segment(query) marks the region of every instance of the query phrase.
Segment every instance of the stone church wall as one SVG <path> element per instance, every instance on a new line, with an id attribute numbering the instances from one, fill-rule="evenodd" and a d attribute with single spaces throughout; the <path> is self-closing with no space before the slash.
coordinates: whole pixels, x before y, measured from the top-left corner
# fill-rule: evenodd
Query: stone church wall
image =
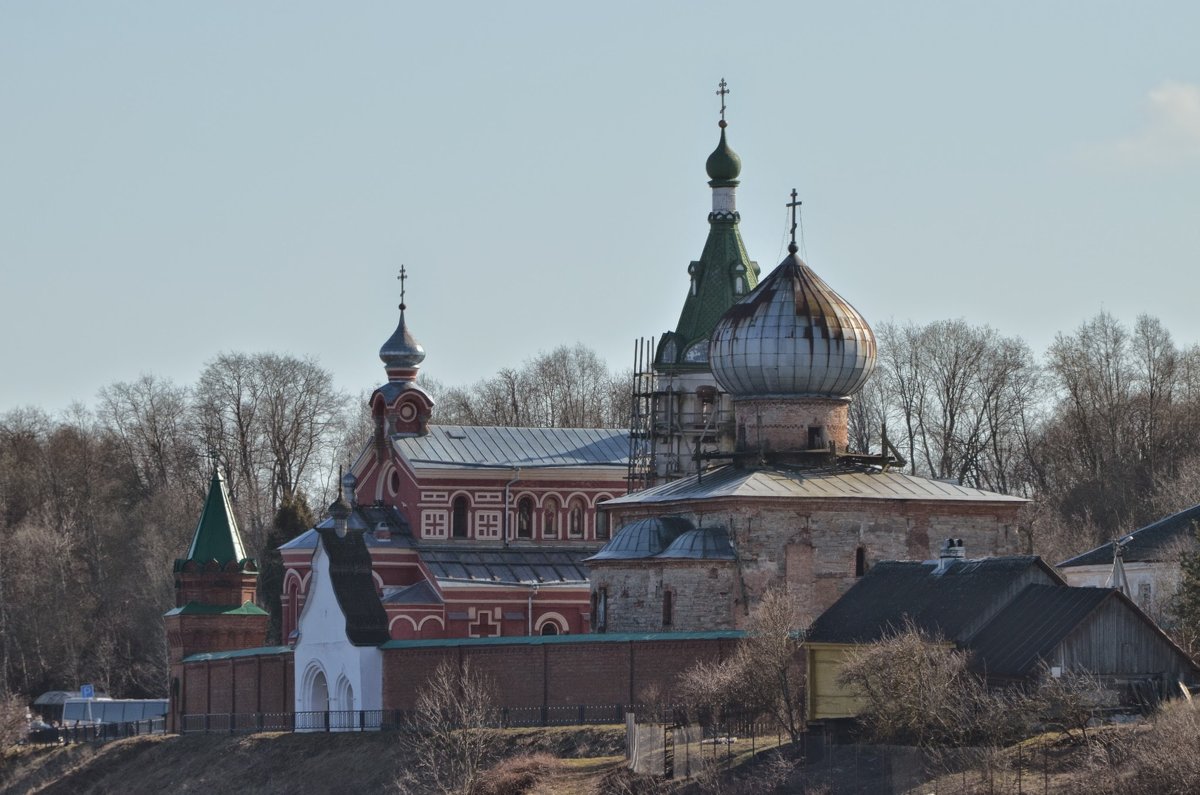
<path id="1" fill-rule="evenodd" d="M 674 630 L 716 630 L 744 628 L 748 613 L 767 589 L 782 585 L 800 601 L 802 622 L 808 624 L 840 597 L 873 562 L 883 560 L 923 560 L 935 558 L 945 537 L 963 538 L 968 558 L 1019 553 L 1016 515 L 1022 503 L 992 503 L 964 501 L 860 500 L 794 500 L 772 504 L 759 499 L 750 504 L 733 500 L 681 506 L 678 512 L 656 505 L 654 515 L 682 515 L 700 526 L 725 525 L 739 554 L 739 561 L 714 577 L 711 561 L 674 561 L 667 572 L 652 561 L 611 561 L 592 565 L 593 591 L 608 588 L 607 631 L 612 632 L 661 631 L 662 627 L 662 591 L 674 583 L 679 590 L 673 600 L 680 619 Z M 619 527 L 650 512 L 614 512 L 613 527 Z M 861 547 L 862 572 L 857 571 Z"/>
<path id="2" fill-rule="evenodd" d="M 634 632 L 703 631 L 734 628 L 729 620 L 736 605 L 740 603 L 739 580 L 735 564 L 725 561 L 676 561 L 665 563 L 631 561 L 624 564 L 596 566 L 590 571 L 594 592 L 603 591 L 607 600 L 608 632 Z M 671 595 L 671 623 L 665 623 L 664 598 L 668 591 Z"/>

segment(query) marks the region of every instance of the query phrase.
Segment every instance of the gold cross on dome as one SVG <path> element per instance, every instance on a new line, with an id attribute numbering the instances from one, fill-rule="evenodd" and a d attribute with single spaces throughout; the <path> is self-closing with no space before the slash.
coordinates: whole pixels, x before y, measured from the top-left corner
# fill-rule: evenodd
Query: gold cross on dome
<path id="1" fill-rule="evenodd" d="M 721 98 L 721 106 L 720 110 L 721 116 L 721 122 L 725 123 L 725 114 L 726 110 L 725 97 L 727 94 L 731 93 L 727 87 L 727 83 L 723 77 L 719 84 L 719 88 L 715 93 Z"/>

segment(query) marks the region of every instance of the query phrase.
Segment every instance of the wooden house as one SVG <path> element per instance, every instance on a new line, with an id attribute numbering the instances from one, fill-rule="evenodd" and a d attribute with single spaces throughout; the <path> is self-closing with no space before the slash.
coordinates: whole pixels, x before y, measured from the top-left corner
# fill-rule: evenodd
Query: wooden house
<path id="1" fill-rule="evenodd" d="M 1070 587 L 1050 566 L 1034 555 L 966 560 L 961 543 L 948 540 L 940 559 L 928 561 L 888 561 L 877 564 L 814 623 L 807 638 L 808 690 L 808 719 L 814 721 L 853 717 L 859 710 L 858 698 L 837 681 L 848 650 L 874 642 L 910 624 L 971 654 L 971 666 L 991 684 L 999 685 L 1036 680 L 1047 669 L 1052 676 L 1071 671 L 1093 673 L 1126 701 L 1164 697 L 1179 691 L 1177 682 L 1195 683 L 1200 669 L 1132 600 L 1115 588 Z"/>

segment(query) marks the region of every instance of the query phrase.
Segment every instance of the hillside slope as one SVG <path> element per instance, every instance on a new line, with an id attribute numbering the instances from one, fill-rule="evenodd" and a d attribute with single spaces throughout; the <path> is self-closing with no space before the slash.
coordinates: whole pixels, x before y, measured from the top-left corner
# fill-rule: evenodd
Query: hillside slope
<path id="1" fill-rule="evenodd" d="M 176 736 L 132 738 L 100 746 L 78 745 L 54 748 L 22 748 L 6 753 L 0 765 L 0 793 L 49 795 L 154 794 L 165 792 L 210 795 L 215 792 L 270 793 L 334 793 L 355 790 L 382 792 L 391 790 L 402 773 L 413 765 L 411 758 L 395 733 L 333 734 L 271 733 L 246 736 Z M 622 754 L 624 739 L 622 727 L 597 727 L 591 728 L 506 730 L 499 732 L 504 756 L 542 750 L 563 758 Z"/>

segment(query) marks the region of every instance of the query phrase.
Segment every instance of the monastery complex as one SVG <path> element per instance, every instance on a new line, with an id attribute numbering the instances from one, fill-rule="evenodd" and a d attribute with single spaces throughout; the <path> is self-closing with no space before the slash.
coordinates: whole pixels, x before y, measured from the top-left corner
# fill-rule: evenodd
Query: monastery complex
<path id="1" fill-rule="evenodd" d="M 266 614 L 254 604 L 255 563 L 245 553 L 220 475 L 216 473 L 192 545 L 176 565 L 177 607 L 168 613 L 173 729 L 185 728 L 186 716 L 291 711 L 307 713 L 404 708 L 433 664 L 447 654 L 472 654 L 498 681 L 509 706 L 632 702 L 648 683 L 669 689 L 675 675 L 695 661 L 724 655 L 764 592 L 779 587 L 794 595 L 810 623 L 880 561 L 934 559 L 947 535 L 960 539 L 974 556 L 1006 555 L 1018 551 L 1017 513 L 1024 500 L 903 473 L 905 463 L 885 439 L 881 450 L 853 450 L 849 440 L 849 404 L 875 368 L 876 343 L 868 321 L 799 257 L 792 192 L 792 241 L 786 257 L 766 277 L 745 252 L 736 200 L 742 162 L 728 143 L 723 84 L 719 143 L 705 164 L 713 199 L 702 254 L 687 266 L 689 285 L 676 327 L 638 349 L 631 430 L 438 426 L 436 405 L 416 380 L 427 352 L 410 331 L 402 296 L 398 326 L 379 351 L 386 378 L 369 399 L 375 431 L 352 466 L 325 521 L 284 546 L 283 646 L 264 647 Z"/>

